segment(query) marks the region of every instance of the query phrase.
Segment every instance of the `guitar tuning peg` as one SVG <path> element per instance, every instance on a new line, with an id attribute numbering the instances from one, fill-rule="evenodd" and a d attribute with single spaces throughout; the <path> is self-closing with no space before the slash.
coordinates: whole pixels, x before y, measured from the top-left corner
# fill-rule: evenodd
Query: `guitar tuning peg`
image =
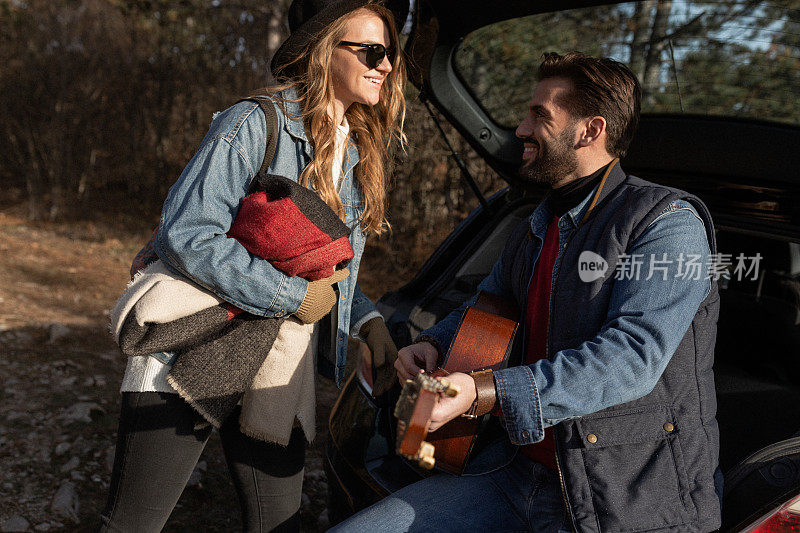
<path id="1" fill-rule="evenodd" d="M 418 462 L 419 466 L 423 468 L 428 470 L 432 469 L 435 464 L 434 452 L 435 450 L 434 446 L 424 440 L 420 445 L 418 453 Z"/>
<path id="2" fill-rule="evenodd" d="M 442 378 L 440 382 L 442 386 L 442 391 L 445 395 L 449 397 L 453 397 L 457 396 L 460 391 L 460 387 L 456 385 L 451 383 L 447 380 Z"/>

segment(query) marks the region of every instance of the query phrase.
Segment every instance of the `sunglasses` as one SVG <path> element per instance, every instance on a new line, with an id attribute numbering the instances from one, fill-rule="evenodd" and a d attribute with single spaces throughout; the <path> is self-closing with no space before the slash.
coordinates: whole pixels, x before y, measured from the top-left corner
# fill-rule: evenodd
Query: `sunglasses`
<path id="1" fill-rule="evenodd" d="M 396 51 L 394 47 L 387 48 L 380 44 L 370 44 L 347 41 L 340 41 L 339 45 L 359 47 L 358 48 L 366 50 L 366 57 L 365 55 L 366 64 L 370 69 L 374 69 L 383 62 L 384 57 L 388 57 L 390 63 L 394 62 Z"/>

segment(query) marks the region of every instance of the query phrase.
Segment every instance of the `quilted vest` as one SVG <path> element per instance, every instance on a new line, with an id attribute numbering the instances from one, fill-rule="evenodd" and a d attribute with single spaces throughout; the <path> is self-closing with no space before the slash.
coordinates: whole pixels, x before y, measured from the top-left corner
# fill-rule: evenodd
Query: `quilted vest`
<path id="1" fill-rule="evenodd" d="M 711 531 L 720 526 L 720 502 L 714 488 L 713 476 L 718 464 L 719 435 L 716 420 L 716 400 L 712 367 L 719 305 L 717 282 L 712 280 L 711 290 L 698 309 L 689 328 L 654 389 L 644 397 L 555 425 L 556 449 L 565 498 L 573 525 L 579 532 L 662 531 Z M 670 203 L 681 198 L 694 206 L 705 224 L 712 255 L 717 252 L 712 220 L 704 202 L 686 192 L 654 184 L 624 173 L 617 164 L 609 175 L 595 205 L 568 240 L 553 288 L 547 357 L 563 349 L 574 348 L 596 336 L 604 323 L 614 282 L 616 261 Z M 533 265 L 519 259 L 525 256 L 525 234 L 521 228 L 512 237 L 520 245 L 505 247 L 510 256 L 503 262 L 512 270 L 503 277 L 511 282 L 514 295 L 524 295 Z M 609 263 L 605 276 L 588 283 L 579 278 L 578 257 L 585 249 L 600 255 Z"/>

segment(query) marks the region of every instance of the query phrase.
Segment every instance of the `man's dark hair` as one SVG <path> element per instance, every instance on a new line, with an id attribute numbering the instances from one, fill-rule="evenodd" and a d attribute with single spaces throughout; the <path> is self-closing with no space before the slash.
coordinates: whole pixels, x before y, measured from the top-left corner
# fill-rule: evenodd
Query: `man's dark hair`
<path id="1" fill-rule="evenodd" d="M 539 81 L 551 78 L 563 78 L 572 82 L 573 89 L 562 96 L 560 104 L 576 118 L 602 116 L 607 121 L 607 139 L 606 148 L 609 153 L 617 158 L 624 156 L 638 126 L 640 109 L 641 89 L 637 78 L 626 65 L 608 58 L 596 58 L 587 56 L 579 52 L 572 51 L 562 55 L 552 52 L 545 53 L 538 69 L 537 77 Z"/>

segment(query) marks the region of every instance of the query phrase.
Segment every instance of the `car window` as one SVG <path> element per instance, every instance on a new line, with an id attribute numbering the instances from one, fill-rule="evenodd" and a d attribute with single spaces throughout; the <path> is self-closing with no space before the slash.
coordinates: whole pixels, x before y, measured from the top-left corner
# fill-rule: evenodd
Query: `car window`
<path id="1" fill-rule="evenodd" d="M 649 0 L 541 14 L 505 21 L 484 27 L 466 36 L 455 54 L 454 63 L 457 72 L 493 120 L 506 127 L 515 127 L 525 112 L 532 90 L 536 68 L 544 52 L 578 50 L 588 54 L 608 56 L 626 63 L 639 77 L 643 90 L 642 113 L 682 113 L 750 118 L 799 125 L 800 118 L 800 0 L 771 1 L 733 0 L 703 1 Z"/>

